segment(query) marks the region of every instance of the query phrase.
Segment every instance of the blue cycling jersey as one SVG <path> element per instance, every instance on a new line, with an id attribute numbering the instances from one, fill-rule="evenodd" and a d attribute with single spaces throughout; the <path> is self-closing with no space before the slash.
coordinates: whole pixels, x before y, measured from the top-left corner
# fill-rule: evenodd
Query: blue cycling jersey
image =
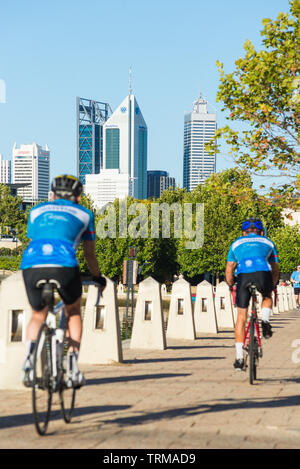
<path id="1" fill-rule="evenodd" d="M 292 279 L 296 281 L 293 284 L 294 288 L 299 288 L 300 286 L 300 272 L 296 271 L 294 271 L 291 276 Z"/>
<path id="2" fill-rule="evenodd" d="M 31 240 L 30 244 L 24 252 L 20 268 L 23 270 L 32 267 L 48 267 L 52 266 L 65 267 L 74 267 L 78 265 L 76 254 L 76 250 L 81 240 L 95 240 L 95 227 L 94 216 L 92 212 L 84 207 L 71 201 L 63 199 L 59 199 L 52 202 L 44 202 L 32 208 L 29 214 L 29 219 L 27 229 L 27 235 Z"/>
<path id="3" fill-rule="evenodd" d="M 232 244 L 228 253 L 227 261 L 232 262 L 236 262 L 237 264 L 236 274 L 245 273 L 251 273 L 261 271 L 271 271 L 270 262 L 278 262 L 278 257 L 277 250 L 274 243 L 269 238 L 252 233 L 247 234 L 249 235 L 237 238 Z"/>

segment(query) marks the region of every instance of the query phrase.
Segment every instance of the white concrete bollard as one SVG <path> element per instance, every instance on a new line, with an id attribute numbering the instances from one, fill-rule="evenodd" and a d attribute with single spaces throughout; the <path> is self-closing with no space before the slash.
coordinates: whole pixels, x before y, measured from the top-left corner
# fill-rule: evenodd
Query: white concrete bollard
<path id="1" fill-rule="evenodd" d="M 287 298 L 288 308 L 289 311 L 293 309 L 292 299 L 290 295 L 290 291 L 289 286 L 284 287 L 286 288 L 286 294 Z"/>
<path id="2" fill-rule="evenodd" d="M 107 284 L 100 299 L 98 307 L 96 305 L 98 294 L 98 288 L 92 284 L 89 287 L 85 310 L 84 314 L 82 339 L 79 356 L 79 363 L 92 364 L 109 364 L 115 362 L 123 362 L 123 357 L 121 340 L 120 325 L 116 288 L 116 284 L 106 277 Z"/>
<path id="3" fill-rule="evenodd" d="M 292 309 L 296 309 L 297 306 L 296 299 L 294 292 L 294 289 L 292 285 L 289 285 L 287 288 L 289 289 L 290 293 L 292 308 Z"/>
<path id="4" fill-rule="evenodd" d="M 166 339 L 164 325 L 163 309 L 162 304 L 160 284 L 150 276 L 140 283 L 138 292 L 131 338 L 130 347 L 132 349 L 155 349 L 162 350 L 166 348 Z"/>
<path id="5" fill-rule="evenodd" d="M 294 290 L 292 286 L 290 285 L 289 284 L 286 288 L 287 290 L 288 302 L 290 311 L 291 310 L 296 309 L 296 301 L 294 293 Z"/>
<path id="6" fill-rule="evenodd" d="M 1 282 L 0 289 L 0 389 L 30 389 L 24 387 L 21 381 L 21 371 L 23 363 L 25 359 L 26 335 L 26 329 L 32 313 L 32 310 L 28 301 L 23 279 L 22 272 L 20 271 L 11 275 Z"/>
<path id="7" fill-rule="evenodd" d="M 277 302 L 278 300 L 278 305 L 279 313 L 281 313 L 285 312 L 284 294 L 283 290 L 283 286 L 280 286 L 280 284 L 277 288 L 277 293 L 278 297 Z"/>
<path id="8" fill-rule="evenodd" d="M 191 290 L 190 284 L 183 278 L 181 278 L 173 283 L 171 297 L 167 329 L 167 338 L 184 339 L 189 339 L 193 340 L 196 338 L 194 320 L 192 303 Z"/>
<path id="9" fill-rule="evenodd" d="M 213 292 L 213 288 L 211 284 L 205 280 L 197 285 L 195 306 L 194 311 L 194 315 L 195 329 L 196 333 L 218 333 L 218 329 L 216 315 L 214 299 Z"/>
<path id="10" fill-rule="evenodd" d="M 285 312 L 289 311 L 289 304 L 288 297 L 287 288 L 286 286 L 282 286 L 283 296 L 283 300 L 284 304 Z"/>
<path id="11" fill-rule="evenodd" d="M 218 329 L 222 328 L 234 328 L 234 322 L 233 309 L 232 298 L 230 290 L 226 282 L 222 281 L 216 288 L 215 295 L 215 305 L 217 321 Z"/>

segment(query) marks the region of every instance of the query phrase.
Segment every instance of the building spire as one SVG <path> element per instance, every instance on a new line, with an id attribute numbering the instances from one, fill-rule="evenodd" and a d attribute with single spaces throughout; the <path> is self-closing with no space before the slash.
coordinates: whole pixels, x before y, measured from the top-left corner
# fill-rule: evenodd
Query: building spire
<path id="1" fill-rule="evenodd" d="M 132 91 L 132 68 L 130 65 L 129 72 L 129 94 L 131 97 Z"/>

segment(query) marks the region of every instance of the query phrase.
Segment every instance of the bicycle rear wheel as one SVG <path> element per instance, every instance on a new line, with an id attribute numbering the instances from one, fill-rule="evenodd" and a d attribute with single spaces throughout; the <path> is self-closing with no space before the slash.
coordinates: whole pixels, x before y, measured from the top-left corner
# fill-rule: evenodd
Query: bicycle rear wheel
<path id="1" fill-rule="evenodd" d="M 72 387 L 68 387 L 67 378 L 67 358 L 66 354 L 62 353 L 59 361 L 60 379 L 59 395 L 62 415 L 63 418 L 66 423 L 70 423 L 73 415 L 75 405 L 76 389 Z M 66 343 L 64 347 L 64 352 L 66 351 Z"/>
<path id="2" fill-rule="evenodd" d="M 253 319 L 251 317 L 250 330 L 249 353 L 249 380 L 250 384 L 253 384 L 253 382 L 256 378 L 257 366 L 257 360 L 255 343 L 255 339 L 254 335 L 255 331 L 255 323 Z"/>
<path id="3" fill-rule="evenodd" d="M 34 421 L 36 429 L 39 435 L 44 435 L 46 432 L 48 424 L 50 418 L 52 398 L 51 378 L 52 374 L 51 347 L 51 333 L 46 323 L 43 323 L 39 331 L 39 332 L 33 358 L 33 377 L 32 400 Z"/>

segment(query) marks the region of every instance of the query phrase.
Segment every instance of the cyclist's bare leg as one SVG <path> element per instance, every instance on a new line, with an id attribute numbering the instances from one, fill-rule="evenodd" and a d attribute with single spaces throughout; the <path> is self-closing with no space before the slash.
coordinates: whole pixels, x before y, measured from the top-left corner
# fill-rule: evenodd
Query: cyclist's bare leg
<path id="1" fill-rule="evenodd" d="M 246 324 L 248 308 L 237 308 L 237 318 L 235 328 L 235 336 L 236 342 L 242 342 L 244 341 L 245 329 L 245 324 Z"/>
<path id="2" fill-rule="evenodd" d="M 264 297 L 262 301 L 261 308 L 267 308 L 272 309 L 272 298 L 266 297 Z"/>
<path id="3" fill-rule="evenodd" d="M 41 326 L 43 322 L 46 318 L 48 310 L 48 307 L 45 307 L 44 309 L 40 311 L 32 310 L 32 315 L 27 327 L 27 330 L 26 335 L 27 341 L 36 341 L 37 339 L 38 333 Z"/>
<path id="4" fill-rule="evenodd" d="M 81 338 L 82 332 L 82 324 L 80 307 L 81 305 L 81 296 L 76 302 L 70 305 L 65 305 L 66 314 L 68 321 L 68 349 L 71 353 L 73 351 L 78 352 L 80 347 Z"/>

